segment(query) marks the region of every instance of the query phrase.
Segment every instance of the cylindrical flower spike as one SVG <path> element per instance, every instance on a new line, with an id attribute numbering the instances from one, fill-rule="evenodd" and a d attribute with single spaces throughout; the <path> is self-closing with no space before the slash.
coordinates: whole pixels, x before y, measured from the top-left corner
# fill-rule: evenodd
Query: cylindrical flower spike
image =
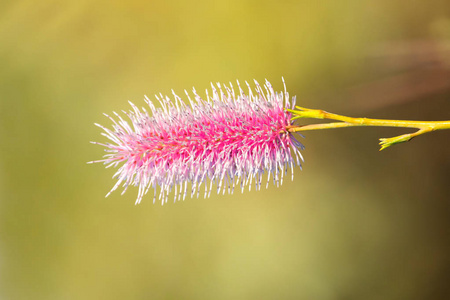
<path id="1" fill-rule="evenodd" d="M 130 102 L 133 110 L 124 113 L 131 121 L 125 121 L 119 114 L 114 113 L 118 120 L 109 117 L 113 123 L 112 130 L 96 124 L 105 131 L 102 135 L 106 136 L 112 143 L 99 144 L 105 147 L 108 154 L 101 160 L 89 162 L 103 162 L 108 167 L 121 165 L 113 178 L 117 178 L 117 182 L 107 196 L 122 183 L 125 191 L 130 184 L 139 187 L 136 203 L 140 202 L 151 186 L 154 190 L 154 203 L 159 186 L 159 199 L 165 203 L 171 190 L 175 190 L 175 200 L 185 199 L 189 183 L 191 187 L 191 197 L 195 195 L 199 196 L 201 185 L 204 185 L 204 196 L 209 197 L 214 182 L 217 186 L 217 193 L 233 192 L 236 185 L 240 185 L 242 192 L 247 185 L 250 189 L 254 179 L 257 191 L 261 188 L 263 173 L 268 172 L 266 188 L 271 177 L 277 186 L 282 184 L 283 174 L 296 165 L 301 166 L 302 156 L 300 152 L 303 146 L 288 129 L 292 126 L 291 113 L 285 109 L 293 109 L 295 105 L 295 96 L 291 102 L 285 86 L 284 92 L 275 92 L 267 79 L 263 89 L 255 80 L 255 94 L 248 84 L 249 93 L 245 94 L 238 83 L 239 94 L 235 94 L 232 84 L 228 86 L 212 85 L 212 92 L 205 101 L 193 89 L 194 99 L 186 92 L 190 105 L 186 105 L 174 92 L 174 101 L 165 96 L 156 97 L 162 107 L 158 108 L 146 97 L 151 115 L 144 108 L 140 109 Z"/>

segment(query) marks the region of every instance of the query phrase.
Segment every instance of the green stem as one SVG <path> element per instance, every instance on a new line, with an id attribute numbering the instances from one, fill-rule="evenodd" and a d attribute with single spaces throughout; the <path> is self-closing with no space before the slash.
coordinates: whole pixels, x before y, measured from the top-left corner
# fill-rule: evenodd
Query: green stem
<path id="1" fill-rule="evenodd" d="M 395 120 L 376 119 L 364 118 L 354 118 L 331 113 L 321 110 L 309 109 L 297 106 L 296 105 L 296 110 L 287 109 L 293 114 L 292 120 L 303 118 L 326 119 L 341 121 L 332 123 L 312 124 L 303 126 L 297 125 L 293 125 L 288 128 L 288 132 L 296 132 L 314 130 L 360 126 L 375 126 L 392 127 L 413 128 L 420 129 L 414 133 L 388 138 L 382 138 L 380 143 L 381 147 L 380 151 L 392 145 L 399 143 L 408 141 L 417 136 L 426 133 L 437 130 L 450 129 L 450 121 L 417 121 Z"/>

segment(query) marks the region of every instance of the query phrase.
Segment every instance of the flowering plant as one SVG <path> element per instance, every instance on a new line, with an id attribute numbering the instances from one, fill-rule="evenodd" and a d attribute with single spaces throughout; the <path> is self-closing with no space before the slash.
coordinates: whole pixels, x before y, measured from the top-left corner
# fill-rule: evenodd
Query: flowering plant
<path id="1" fill-rule="evenodd" d="M 91 143 L 102 145 L 107 153 L 102 160 L 92 161 L 88 163 L 103 162 L 108 167 L 121 165 L 113 177 L 118 180 L 107 196 L 122 183 L 125 191 L 130 184 L 139 187 L 136 203 L 139 203 L 152 186 L 154 192 L 153 203 L 160 188 L 159 199 L 162 204 L 167 202 L 169 193 L 174 189 L 174 200 L 185 199 L 190 182 L 191 197 L 195 195 L 199 196 L 201 185 L 204 185 L 204 197 L 209 197 L 214 183 L 217 187 L 217 193 L 233 192 L 237 184 L 243 192 L 245 187 L 251 188 L 253 181 L 257 190 L 261 188 L 263 175 L 267 172 L 266 188 L 271 178 L 277 186 L 282 185 L 283 177 L 290 168 L 293 179 L 293 166 L 301 166 L 303 145 L 297 139 L 300 131 L 357 126 L 387 126 L 417 128 L 417 132 L 381 140 L 381 150 L 398 143 L 408 141 L 414 137 L 435 130 L 450 128 L 450 121 L 430 122 L 387 120 L 348 117 L 317 110 L 295 106 L 295 97 L 290 98 L 284 84 L 284 92 L 275 92 L 267 79 L 263 88 L 255 80 L 255 93 L 247 82 L 248 91 L 247 95 L 237 81 L 239 93 L 235 93 L 233 85 L 212 85 L 212 95 L 206 90 L 207 100 L 202 99 L 194 89 L 192 99 L 186 91 L 189 106 L 173 92 L 174 100 L 162 95 L 156 97 L 161 107 L 157 107 L 146 97 L 151 114 L 144 108 L 140 109 L 130 102 L 132 110 L 123 113 L 131 120 L 127 121 L 114 111 L 117 120 L 105 114 L 113 123 L 112 130 L 97 124 L 104 131 L 103 135 L 109 139 L 109 143 Z M 294 124 L 295 120 L 301 118 L 329 119 L 341 122 L 304 125 Z"/>

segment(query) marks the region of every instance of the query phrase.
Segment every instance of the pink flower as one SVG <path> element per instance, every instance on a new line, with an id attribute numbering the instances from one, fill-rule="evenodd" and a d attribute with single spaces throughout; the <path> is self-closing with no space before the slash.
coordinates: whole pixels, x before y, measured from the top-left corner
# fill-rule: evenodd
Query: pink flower
<path id="1" fill-rule="evenodd" d="M 300 162 L 303 158 L 300 152 L 303 147 L 287 129 L 292 125 L 291 114 L 284 108 L 294 108 L 295 96 L 291 105 L 286 87 L 284 93 L 275 92 L 267 80 L 263 89 L 255 80 L 256 91 L 255 95 L 248 84 L 249 91 L 246 95 L 238 84 L 239 92 L 237 96 L 230 82 L 230 87 L 217 84 L 218 89 L 212 84 L 212 95 L 207 94 L 206 102 L 193 89 L 194 99 L 186 92 L 190 105 L 186 105 L 174 92 L 174 101 L 161 95 L 155 97 L 160 101 L 161 108 L 156 108 L 150 100 L 146 98 L 151 115 L 144 108 L 140 109 L 130 102 L 133 110 L 125 113 L 131 121 L 126 121 L 116 112 L 117 121 L 105 114 L 113 123 L 112 130 L 96 124 L 106 132 L 101 134 L 105 136 L 113 143 L 95 143 L 106 147 L 104 159 L 90 162 L 103 162 L 108 167 L 121 165 L 113 177 L 118 180 L 107 196 L 122 183 L 126 190 L 130 184 L 139 187 L 136 203 L 140 202 L 151 186 L 154 191 L 154 203 L 158 185 L 160 190 L 159 197 L 162 203 L 167 202 L 168 195 L 174 188 L 175 200 L 185 199 L 189 182 L 191 186 L 191 197 L 195 194 L 199 195 L 201 186 L 204 185 L 204 196 L 209 197 L 213 184 L 217 184 L 217 193 L 228 191 L 233 194 L 235 186 L 239 184 L 242 192 L 247 185 L 250 191 L 253 180 L 257 190 L 260 190 L 263 173 L 268 172 L 266 188 L 271 178 L 278 187 L 282 182 L 284 173 L 295 165 L 301 166 Z"/>

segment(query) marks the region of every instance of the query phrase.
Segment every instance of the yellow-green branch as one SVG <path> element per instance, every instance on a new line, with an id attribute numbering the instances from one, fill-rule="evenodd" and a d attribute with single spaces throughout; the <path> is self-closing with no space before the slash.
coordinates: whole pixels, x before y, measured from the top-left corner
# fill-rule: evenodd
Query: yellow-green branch
<path id="1" fill-rule="evenodd" d="M 417 136 L 432 131 L 446 129 L 450 129 L 450 121 L 416 121 L 394 120 L 375 119 L 365 118 L 354 118 L 330 113 L 322 110 L 310 109 L 296 106 L 296 110 L 286 109 L 293 114 L 292 120 L 303 118 L 326 119 L 341 121 L 339 122 L 304 125 L 293 125 L 288 128 L 288 132 L 296 132 L 314 130 L 360 126 L 375 126 L 392 127 L 415 128 L 420 130 L 410 134 L 406 134 L 390 138 L 381 138 L 380 143 L 381 147 L 380 151 L 395 144 L 408 141 Z"/>

